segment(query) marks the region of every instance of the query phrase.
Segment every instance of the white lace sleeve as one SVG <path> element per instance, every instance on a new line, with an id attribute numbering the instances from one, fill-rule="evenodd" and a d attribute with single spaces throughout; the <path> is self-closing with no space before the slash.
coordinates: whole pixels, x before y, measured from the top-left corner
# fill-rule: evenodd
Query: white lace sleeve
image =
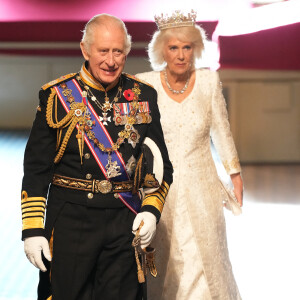
<path id="1" fill-rule="evenodd" d="M 237 173 L 241 171 L 241 169 L 237 153 L 233 139 L 230 129 L 230 125 L 228 119 L 228 115 L 225 100 L 222 93 L 222 86 L 217 72 L 215 77 L 213 97 L 212 102 L 212 114 L 211 135 L 213 143 L 217 151 L 228 174 L 232 174 Z"/>

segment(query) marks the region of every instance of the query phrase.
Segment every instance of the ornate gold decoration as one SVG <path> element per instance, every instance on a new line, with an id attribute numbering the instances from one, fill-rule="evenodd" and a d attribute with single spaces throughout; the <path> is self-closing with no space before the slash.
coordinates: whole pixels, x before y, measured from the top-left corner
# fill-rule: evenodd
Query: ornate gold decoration
<path id="1" fill-rule="evenodd" d="M 106 194 L 110 192 L 111 192 L 112 188 L 112 183 L 107 180 L 102 180 L 95 183 L 95 192 L 97 193 L 101 192 L 100 193 Z"/>
<path id="2" fill-rule="evenodd" d="M 159 182 L 158 181 L 155 177 L 154 174 L 149 174 L 148 172 L 145 176 L 143 186 L 144 187 L 150 188 L 157 187 L 159 186 Z"/>
<path id="3" fill-rule="evenodd" d="M 145 277 L 146 273 L 145 266 L 144 261 L 145 263 L 145 255 L 142 250 L 141 245 L 141 238 L 139 234 L 141 229 L 144 224 L 144 221 L 141 221 L 141 222 L 138 229 L 132 242 L 132 246 L 134 249 L 135 253 L 135 257 L 137 266 L 137 270 L 138 282 L 140 283 L 144 283 L 145 281 Z M 141 255 L 142 263 L 140 261 L 139 255 L 140 257 Z"/>
<path id="4" fill-rule="evenodd" d="M 52 184 L 63 187 L 73 189 L 85 191 L 95 193 L 103 193 L 101 194 L 114 193 L 131 191 L 133 186 L 133 181 L 114 182 L 106 180 L 88 180 L 73 178 L 55 174 L 52 180 Z"/>
<path id="5" fill-rule="evenodd" d="M 85 124 L 85 117 L 86 107 L 84 103 L 78 103 L 73 100 L 70 101 L 70 110 L 67 114 L 61 121 L 57 121 L 57 97 L 56 92 L 54 88 L 52 88 L 48 99 L 46 111 L 46 119 L 48 124 L 51 128 L 58 129 L 57 148 L 58 152 L 54 160 L 54 163 L 58 163 L 62 157 L 66 148 L 67 144 L 74 129 L 77 123 L 81 124 L 79 131 L 76 137 L 77 137 L 79 146 L 80 155 L 82 161 L 83 149 L 83 136 L 80 131 L 83 129 L 83 124 Z M 68 127 L 68 129 L 61 144 L 60 145 L 62 129 Z M 55 100 L 55 116 L 56 122 L 53 121 L 53 104 Z M 78 114 L 78 110 L 80 110 L 82 114 Z M 68 96 L 72 97 L 71 95 Z"/>
<path id="6" fill-rule="evenodd" d="M 157 277 L 158 271 L 157 273 L 157 269 L 155 265 L 155 249 L 149 246 L 142 250 L 145 252 L 146 256 L 146 264 L 147 268 L 152 276 L 155 277 Z"/>
<path id="7" fill-rule="evenodd" d="M 154 18 L 157 26 L 159 30 L 163 30 L 165 29 L 179 27 L 190 26 L 194 26 L 196 21 L 197 14 L 194 10 L 190 10 L 192 11 L 186 15 L 185 15 L 179 10 L 175 10 L 170 17 L 166 13 L 164 16 L 163 12 L 160 16 L 155 16 Z"/>
<path id="8" fill-rule="evenodd" d="M 140 79 L 141 78 L 138 78 L 133 75 L 126 73 L 121 73 L 127 77 L 135 80 L 151 87 L 154 88 L 153 85 L 152 85 L 149 83 L 145 81 Z"/>
<path id="9" fill-rule="evenodd" d="M 118 89 L 117 93 L 111 103 L 109 100 L 109 98 L 107 94 L 107 89 L 104 89 L 105 95 L 105 103 L 103 104 L 102 105 L 94 95 L 89 86 L 85 84 L 84 83 L 83 79 L 79 76 L 76 77 L 76 78 L 81 85 L 83 86 L 87 93 L 87 94 L 94 103 L 105 113 L 111 110 L 115 102 L 118 102 L 122 95 L 122 78 L 120 84 L 120 85 L 118 88 Z"/>
<path id="10" fill-rule="evenodd" d="M 74 76 L 77 73 L 71 73 L 60 77 L 57 79 L 53 80 L 48 83 L 44 84 L 42 87 L 43 90 L 45 90 L 50 87 L 59 83 Z"/>
<path id="11" fill-rule="evenodd" d="M 127 126 L 135 124 L 136 117 L 139 106 L 138 102 L 139 98 L 140 91 L 138 83 L 134 83 L 134 88 L 132 89 L 135 94 L 132 104 L 132 109 L 125 125 L 123 130 L 118 133 L 119 138 L 117 140 L 111 147 L 106 147 L 101 143 L 99 141 L 95 136 L 94 132 L 88 128 L 85 127 L 86 135 L 87 133 L 88 138 L 92 140 L 97 147 L 103 152 L 110 153 L 119 149 L 122 143 L 123 144 L 125 140 L 126 139 L 127 139 L 131 136 L 131 132 L 134 130 L 132 126 Z"/>

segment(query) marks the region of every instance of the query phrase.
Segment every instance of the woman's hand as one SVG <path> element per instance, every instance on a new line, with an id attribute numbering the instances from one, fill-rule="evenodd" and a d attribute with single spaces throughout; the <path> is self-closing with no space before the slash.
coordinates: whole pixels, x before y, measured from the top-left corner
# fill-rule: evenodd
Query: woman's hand
<path id="1" fill-rule="evenodd" d="M 237 174 L 232 174 L 230 175 L 232 183 L 233 183 L 234 189 L 234 193 L 237 199 L 237 200 L 241 207 L 242 207 L 243 203 L 243 181 L 240 173 L 235 173 Z"/>

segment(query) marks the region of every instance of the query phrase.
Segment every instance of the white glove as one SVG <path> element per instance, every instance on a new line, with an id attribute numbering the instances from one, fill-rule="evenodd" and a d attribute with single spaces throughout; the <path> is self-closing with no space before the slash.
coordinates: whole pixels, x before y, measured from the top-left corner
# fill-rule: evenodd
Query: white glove
<path id="1" fill-rule="evenodd" d="M 44 272 L 47 270 L 42 260 L 42 256 L 41 254 L 42 250 L 45 257 L 48 261 L 51 261 L 51 256 L 50 251 L 49 244 L 46 238 L 41 236 L 35 236 L 37 237 L 33 237 L 25 238 L 24 243 L 24 250 L 26 255 L 28 259 L 33 265 L 39 269 Z"/>
<path id="2" fill-rule="evenodd" d="M 142 221 L 144 221 L 144 224 L 141 229 L 139 233 L 139 234 L 141 238 L 141 247 L 144 248 L 148 246 L 151 242 L 155 234 L 156 230 L 156 223 L 157 219 L 156 219 L 155 215 L 149 212 L 140 212 L 142 213 L 138 213 L 134 220 L 132 228 L 134 234 L 135 234 L 139 227 Z"/>

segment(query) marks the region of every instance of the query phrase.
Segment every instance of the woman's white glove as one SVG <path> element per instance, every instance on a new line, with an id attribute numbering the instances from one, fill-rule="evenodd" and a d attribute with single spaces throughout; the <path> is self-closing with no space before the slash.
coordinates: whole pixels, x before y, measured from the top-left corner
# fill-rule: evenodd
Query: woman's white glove
<path id="1" fill-rule="evenodd" d="M 157 220 L 155 215 L 149 212 L 142 212 L 137 214 L 134 220 L 132 228 L 134 234 L 135 234 L 143 220 L 144 224 L 141 229 L 139 233 L 141 240 L 141 247 L 144 248 L 148 246 L 151 242 L 154 237 L 156 230 L 156 222 Z"/>
<path id="2" fill-rule="evenodd" d="M 41 253 L 42 251 L 45 257 L 48 261 L 51 261 L 51 257 L 49 245 L 48 241 L 45 237 L 39 236 L 35 236 L 37 237 L 29 237 L 24 240 L 24 250 L 26 255 L 28 259 L 33 265 L 39 269 L 44 272 L 47 270 L 42 260 L 42 256 Z"/>

